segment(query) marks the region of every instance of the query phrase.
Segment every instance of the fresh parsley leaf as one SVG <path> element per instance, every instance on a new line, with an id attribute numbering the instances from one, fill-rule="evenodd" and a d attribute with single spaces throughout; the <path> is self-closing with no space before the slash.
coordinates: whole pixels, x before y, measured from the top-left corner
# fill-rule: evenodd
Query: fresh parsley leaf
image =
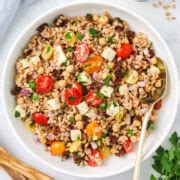
<path id="1" fill-rule="evenodd" d="M 83 35 L 78 32 L 76 34 L 76 38 L 81 41 L 83 39 Z"/>
<path id="2" fill-rule="evenodd" d="M 107 135 L 104 133 L 103 132 L 99 140 L 101 145 L 103 145 L 103 139 L 106 138 Z"/>
<path id="3" fill-rule="evenodd" d="M 98 31 L 97 30 L 93 28 L 89 28 L 89 32 L 92 36 L 93 37 L 97 37 L 98 35 Z"/>
<path id="4" fill-rule="evenodd" d="M 72 52 L 74 49 L 74 47 L 69 47 L 65 50 L 68 52 Z"/>
<path id="5" fill-rule="evenodd" d="M 105 103 L 101 103 L 99 107 L 101 108 L 99 109 L 105 110 L 107 106 Z"/>
<path id="6" fill-rule="evenodd" d="M 71 96 L 67 98 L 71 101 L 75 101 L 77 99 L 75 97 Z"/>
<path id="7" fill-rule="evenodd" d="M 65 33 L 65 38 L 69 40 L 71 40 L 71 31 L 69 31 Z"/>
<path id="8" fill-rule="evenodd" d="M 95 94 L 101 99 L 105 98 L 104 97 L 104 95 L 102 93 L 98 92 Z"/>
<path id="9" fill-rule="evenodd" d="M 79 137 L 78 135 L 77 140 L 80 140 L 80 136 Z"/>
<path id="10" fill-rule="evenodd" d="M 29 86 L 32 90 L 36 90 L 36 83 L 33 81 L 31 81 L 27 84 L 29 84 Z"/>
<path id="11" fill-rule="evenodd" d="M 15 111 L 15 117 L 17 118 L 21 116 L 19 115 L 21 115 L 19 111 Z"/>
<path id="12" fill-rule="evenodd" d="M 49 45 L 47 48 L 46 54 L 48 54 L 50 52 L 51 48 Z"/>
<path id="13" fill-rule="evenodd" d="M 111 71 L 113 69 L 108 65 L 106 65 L 106 68 Z"/>
<path id="14" fill-rule="evenodd" d="M 108 86 L 110 82 L 111 78 L 110 74 L 109 76 L 106 77 L 103 81 L 104 85 Z"/>
<path id="15" fill-rule="evenodd" d="M 176 146 L 178 141 L 177 133 L 175 132 L 171 135 L 170 139 L 169 139 L 172 144 L 172 145 Z"/>
<path id="16" fill-rule="evenodd" d="M 111 37 L 108 37 L 106 38 L 107 42 L 113 44 L 111 43 L 115 43 L 116 39 L 115 41 L 115 37 L 114 39 L 111 35 Z"/>
<path id="17" fill-rule="evenodd" d="M 135 135 L 135 134 L 132 129 L 127 129 L 127 136 L 130 137 L 134 135 Z"/>
<path id="18" fill-rule="evenodd" d="M 67 66 L 68 60 L 67 58 L 66 61 L 62 63 L 63 66 Z"/>
<path id="19" fill-rule="evenodd" d="M 39 100 L 39 98 L 37 94 L 35 93 L 34 92 L 31 98 L 32 101 L 35 102 Z"/>

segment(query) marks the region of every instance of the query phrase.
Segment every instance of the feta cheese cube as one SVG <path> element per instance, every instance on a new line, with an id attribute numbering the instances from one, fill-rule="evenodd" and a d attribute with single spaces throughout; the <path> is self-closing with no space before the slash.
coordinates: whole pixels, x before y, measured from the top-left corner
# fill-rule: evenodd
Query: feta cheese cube
<path id="1" fill-rule="evenodd" d="M 119 93 L 120 95 L 124 95 L 128 92 L 128 88 L 126 84 L 122 85 L 119 87 Z"/>
<path id="2" fill-rule="evenodd" d="M 66 62 L 67 59 L 65 55 L 61 46 L 62 45 L 57 45 L 54 49 L 54 54 L 55 60 L 57 64 L 57 65 L 61 65 L 62 63 Z"/>
<path id="3" fill-rule="evenodd" d="M 58 110 L 60 107 L 60 103 L 58 99 L 53 98 L 47 101 L 47 105 L 49 110 Z"/>
<path id="4" fill-rule="evenodd" d="M 24 108 L 20 105 L 17 105 L 14 109 L 14 114 L 16 118 L 20 119 L 25 117 L 26 116 L 26 112 Z"/>
<path id="5" fill-rule="evenodd" d="M 81 131 L 79 130 L 71 130 L 70 133 L 72 142 L 73 141 L 80 140 L 81 138 Z"/>
<path id="6" fill-rule="evenodd" d="M 110 98 L 114 90 L 115 89 L 109 86 L 105 86 L 105 85 L 101 88 L 100 93 L 101 93 L 105 96 Z"/>
<path id="7" fill-rule="evenodd" d="M 91 78 L 86 72 L 83 72 L 79 74 L 77 80 L 78 78 L 78 82 L 79 82 L 86 86 L 91 84 L 92 83 L 92 79 Z"/>
<path id="8" fill-rule="evenodd" d="M 21 59 L 20 62 L 21 63 L 23 68 L 25 69 L 29 67 L 30 64 L 28 60 L 26 59 Z"/>
<path id="9" fill-rule="evenodd" d="M 158 75 L 160 73 L 160 69 L 156 66 L 155 65 L 151 65 L 149 70 L 151 74 L 156 75 Z"/>
<path id="10" fill-rule="evenodd" d="M 93 119 L 94 119 L 98 116 L 97 115 L 94 109 L 90 109 L 85 115 L 90 118 Z"/>
<path id="11" fill-rule="evenodd" d="M 116 54 L 116 52 L 112 49 L 109 47 L 105 47 L 104 51 L 103 49 L 102 57 L 103 57 L 108 60 L 111 61 L 113 60 Z"/>
<path id="12" fill-rule="evenodd" d="M 82 103 L 81 101 L 81 103 L 77 105 L 77 107 L 81 115 L 83 115 L 87 113 L 89 109 L 89 108 L 84 100 Z"/>
<path id="13" fill-rule="evenodd" d="M 112 102 L 111 101 L 108 105 L 107 109 L 106 110 L 106 114 L 112 117 L 113 117 L 118 113 L 120 108 L 118 103 Z"/>
<path id="14" fill-rule="evenodd" d="M 34 65 L 37 66 L 40 61 L 41 61 L 39 57 L 40 56 L 34 56 L 32 57 L 31 57 L 29 61 L 30 63 L 30 65 Z"/>

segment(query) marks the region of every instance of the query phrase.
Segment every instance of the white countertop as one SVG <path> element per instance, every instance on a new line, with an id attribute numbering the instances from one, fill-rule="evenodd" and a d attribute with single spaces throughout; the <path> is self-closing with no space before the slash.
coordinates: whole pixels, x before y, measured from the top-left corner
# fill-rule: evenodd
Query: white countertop
<path id="1" fill-rule="evenodd" d="M 115 3 L 120 6 L 123 6 L 135 12 L 143 17 L 148 21 L 158 30 L 169 46 L 175 59 L 178 70 L 180 71 L 180 22 L 180 1 L 177 1 L 177 8 L 174 12 L 178 20 L 169 22 L 166 19 L 164 15 L 164 11 L 152 7 L 152 4 L 147 2 L 136 2 L 136 3 L 132 0 L 103 0 L 108 2 Z M 0 77 L 1 79 L 1 74 L 3 67 L 4 62 L 6 59 L 7 54 L 10 47 L 18 35 L 26 26 L 28 24 L 38 16 L 41 14 L 54 7 L 71 2 L 76 2 L 72 0 L 40 0 L 35 3 L 23 9 L 19 10 L 4 38 L 0 44 Z M 11 153 L 16 157 L 30 165 L 42 171 L 59 180 L 81 180 L 83 179 L 64 175 L 57 172 L 47 167 L 33 158 L 30 153 L 25 150 L 20 143 L 19 143 L 11 132 L 11 130 L 7 123 L 2 111 L 2 106 L 0 100 L 0 145 L 7 149 Z M 152 165 L 152 159 L 150 158 L 144 162 L 142 166 L 141 177 L 142 180 L 150 179 L 148 178 L 152 172 L 151 163 Z M 132 169 L 122 174 L 107 178 L 102 178 L 105 180 L 128 180 L 132 179 Z M 180 121 L 178 117 L 180 116 L 180 109 L 178 109 L 178 113 L 176 117 L 176 120 L 172 129 L 171 132 L 175 131 L 180 132 Z M 6 180 L 9 179 L 0 169 L 0 179 Z M 167 144 L 168 140 L 164 141 L 163 145 Z M 1 82 L 2 82 L 0 78 L 0 88 L 1 88 Z M 84 0 L 77 0 L 82 1 Z"/>

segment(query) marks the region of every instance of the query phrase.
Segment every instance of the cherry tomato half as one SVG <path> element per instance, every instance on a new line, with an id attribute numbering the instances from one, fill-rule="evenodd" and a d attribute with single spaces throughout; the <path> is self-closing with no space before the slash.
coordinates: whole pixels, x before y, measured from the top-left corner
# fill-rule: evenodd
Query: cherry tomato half
<path id="1" fill-rule="evenodd" d="M 156 110 L 159 110 L 162 106 L 162 100 L 159 100 L 154 106 L 155 111 Z"/>
<path id="2" fill-rule="evenodd" d="M 65 96 L 66 102 L 70 105 L 76 105 L 80 103 L 82 98 L 82 93 L 79 89 L 75 88 L 68 88 L 70 89 L 66 89 L 65 92 Z"/>
<path id="3" fill-rule="evenodd" d="M 127 153 L 131 151 L 132 149 L 132 143 L 130 139 L 128 139 L 123 145 L 123 147 L 126 152 Z"/>
<path id="4" fill-rule="evenodd" d="M 117 57 L 121 57 L 122 60 L 128 59 L 131 55 L 133 51 L 133 49 L 131 45 L 127 43 L 123 43 L 121 46 L 121 48 L 116 48 L 116 51 L 115 49 Z"/>
<path id="5" fill-rule="evenodd" d="M 102 134 L 102 132 L 99 125 L 94 121 L 90 122 L 86 127 L 86 132 L 88 137 L 91 138 L 95 138 L 96 140 L 100 138 Z"/>
<path id="6" fill-rule="evenodd" d="M 77 61 L 82 62 L 83 62 L 87 59 L 90 52 L 89 47 L 88 48 L 87 44 L 81 44 L 77 46 L 75 52 L 74 51 Z"/>
<path id="7" fill-rule="evenodd" d="M 103 63 L 103 58 L 100 56 L 97 55 L 93 56 L 87 59 L 83 64 L 83 68 L 86 72 L 88 74 L 94 74 L 92 73 L 97 72 L 101 70 Z"/>
<path id="8" fill-rule="evenodd" d="M 99 150 L 91 150 L 92 159 L 88 160 L 87 162 L 89 166 L 94 167 L 98 165 L 99 162 L 100 164 L 103 158 L 103 156 Z"/>
<path id="9" fill-rule="evenodd" d="M 59 141 L 56 141 L 52 143 L 50 147 L 50 151 L 52 155 L 56 156 L 61 155 L 64 153 L 65 149 L 65 147 L 64 143 Z"/>
<path id="10" fill-rule="evenodd" d="M 40 75 L 36 81 L 36 89 L 37 93 L 39 93 L 44 94 L 49 92 L 53 89 L 54 83 L 52 77 L 47 75 L 41 75 L 41 77 Z"/>
<path id="11" fill-rule="evenodd" d="M 74 88 L 78 89 L 81 93 L 82 96 L 82 85 L 76 81 L 75 82 L 73 85 Z"/>
<path id="12" fill-rule="evenodd" d="M 40 113 L 36 112 L 34 113 L 33 114 L 33 118 L 32 116 L 33 119 L 37 124 L 46 126 L 47 125 L 47 121 L 48 121 L 47 117 Z"/>
<path id="13" fill-rule="evenodd" d="M 103 101 L 103 99 L 97 96 L 97 92 L 95 91 L 91 91 L 93 92 L 89 92 L 86 96 L 85 99 L 88 105 L 91 106 L 96 107 L 100 105 Z"/>

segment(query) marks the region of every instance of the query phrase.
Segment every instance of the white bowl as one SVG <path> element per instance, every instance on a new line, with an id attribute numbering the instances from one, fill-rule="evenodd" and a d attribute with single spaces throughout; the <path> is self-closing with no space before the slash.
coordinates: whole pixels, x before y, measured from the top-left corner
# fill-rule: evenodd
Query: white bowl
<path id="1" fill-rule="evenodd" d="M 163 106 L 159 113 L 159 119 L 156 124 L 157 128 L 145 141 L 143 155 L 146 160 L 160 145 L 167 135 L 174 121 L 178 103 L 178 84 L 177 86 L 178 76 L 174 60 L 166 44 L 157 31 L 148 23 L 144 19 L 124 8 L 104 3 L 78 3 L 59 7 L 49 11 L 39 17 L 31 23 L 29 25 L 19 36 L 11 49 L 4 68 L 3 77 L 3 103 L 4 111 L 12 129 L 18 139 L 35 158 L 43 163 L 47 166 L 53 169 L 66 174 L 75 176 L 93 178 L 111 176 L 126 171 L 134 166 L 136 151 L 136 145 L 132 152 L 122 158 L 114 157 L 110 157 L 103 165 L 94 168 L 90 167 L 78 167 L 70 160 L 62 162 L 59 157 L 54 157 L 44 151 L 41 145 L 35 143 L 33 140 L 32 134 L 25 129 L 22 122 L 14 118 L 13 114 L 13 110 L 15 103 L 14 97 L 10 94 L 10 90 L 13 88 L 14 84 L 15 62 L 31 36 L 36 33 L 36 28 L 41 24 L 45 22 L 51 23 L 59 14 L 64 14 L 68 16 L 72 16 L 83 15 L 87 13 L 101 13 L 106 10 L 109 11 L 112 16 L 117 17 L 117 16 L 128 21 L 131 28 L 137 32 L 141 31 L 146 33 L 152 41 L 156 52 L 158 56 L 163 58 L 167 66 L 168 72 L 169 73 L 168 90 L 167 94 L 163 101 Z"/>

